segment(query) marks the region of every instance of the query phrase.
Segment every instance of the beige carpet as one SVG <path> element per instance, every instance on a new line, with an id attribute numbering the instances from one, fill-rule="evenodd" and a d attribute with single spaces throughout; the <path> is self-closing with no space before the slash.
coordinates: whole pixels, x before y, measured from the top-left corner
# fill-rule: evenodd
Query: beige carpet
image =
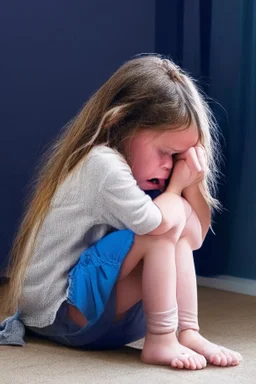
<path id="1" fill-rule="evenodd" d="M 96 384 L 100 383 L 111 384 L 151 383 L 158 384 L 180 384 L 184 383 L 191 384 L 256 384 L 256 297 L 252 297 L 210 289 L 199 288 L 199 303 L 201 330 L 203 335 L 218 343 L 239 351 L 245 359 L 238 367 L 220 368 L 209 365 L 202 371 L 188 371 L 182 370 L 178 371 L 165 367 L 144 365 L 140 360 L 140 350 L 143 340 L 117 351 L 109 352 L 90 352 L 74 350 L 34 338 L 28 338 L 26 347 L 16 347 L 0 346 L 0 384 L 34 384 L 38 383 L 65 384 Z"/>

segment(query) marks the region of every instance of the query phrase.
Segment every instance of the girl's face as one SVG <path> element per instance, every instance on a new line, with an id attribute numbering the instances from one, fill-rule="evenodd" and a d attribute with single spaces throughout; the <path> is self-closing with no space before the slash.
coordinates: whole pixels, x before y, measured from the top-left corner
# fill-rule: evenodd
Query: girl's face
<path id="1" fill-rule="evenodd" d="M 166 180 L 169 178 L 173 165 L 173 155 L 187 151 L 191 147 L 195 146 L 199 140 L 198 130 L 195 124 L 193 124 L 186 129 L 178 131 L 164 131 L 160 132 L 155 130 L 146 129 L 135 135 L 134 137 L 126 139 L 125 144 L 125 156 L 139 187 L 143 190 L 150 190 L 157 189 L 164 190 Z"/>

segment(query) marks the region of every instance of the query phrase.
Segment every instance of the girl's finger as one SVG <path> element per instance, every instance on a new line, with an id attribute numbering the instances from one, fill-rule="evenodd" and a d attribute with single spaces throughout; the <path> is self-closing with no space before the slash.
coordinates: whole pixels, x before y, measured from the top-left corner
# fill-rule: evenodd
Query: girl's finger
<path id="1" fill-rule="evenodd" d="M 188 150 L 188 154 L 186 160 L 186 161 L 190 168 L 194 169 L 198 172 L 203 171 L 203 168 L 199 160 L 195 147 L 193 147 Z"/>
<path id="2" fill-rule="evenodd" d="M 206 157 L 205 152 L 202 146 L 196 146 L 195 149 L 197 156 L 199 162 L 201 166 L 203 171 L 206 171 L 207 167 Z"/>

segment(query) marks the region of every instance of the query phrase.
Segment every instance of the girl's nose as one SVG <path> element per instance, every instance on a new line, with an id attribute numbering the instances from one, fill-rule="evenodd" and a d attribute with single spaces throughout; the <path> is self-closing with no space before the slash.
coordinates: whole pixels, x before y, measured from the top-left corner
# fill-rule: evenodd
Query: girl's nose
<path id="1" fill-rule="evenodd" d="M 172 156 L 168 155 L 166 155 L 164 160 L 162 164 L 163 164 L 163 168 L 170 170 L 172 169 L 173 165 L 173 160 Z"/>

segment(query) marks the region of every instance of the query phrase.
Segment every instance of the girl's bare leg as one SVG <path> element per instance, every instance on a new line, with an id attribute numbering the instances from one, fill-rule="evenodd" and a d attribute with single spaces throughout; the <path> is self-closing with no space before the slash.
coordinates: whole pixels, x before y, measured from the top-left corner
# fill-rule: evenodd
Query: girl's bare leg
<path id="1" fill-rule="evenodd" d="M 131 250 L 124 261 L 122 266 L 119 280 L 117 284 L 117 316 L 127 310 L 140 299 L 140 294 L 136 294 L 141 292 L 143 301 L 147 325 L 147 331 L 144 346 L 142 353 L 142 359 L 145 363 L 170 365 L 175 368 L 200 369 L 206 366 L 205 358 L 186 347 L 181 345 L 176 337 L 177 323 L 176 278 L 175 251 L 175 244 L 177 240 L 171 231 L 166 234 L 159 236 L 135 236 L 135 241 Z M 132 273 L 142 260 L 143 261 L 142 282 L 142 286 L 139 284 L 140 280 L 140 276 Z M 125 287 L 134 285 L 139 290 L 134 292 L 126 289 Z"/>
<path id="2" fill-rule="evenodd" d="M 197 249 L 201 244 L 195 244 L 197 241 L 195 237 L 197 232 L 199 234 L 201 229 L 196 215 L 193 213 L 189 220 L 182 236 L 176 245 L 176 259 L 177 281 L 177 299 L 179 311 L 179 342 L 183 345 L 190 348 L 204 356 L 207 360 L 209 362 L 215 365 L 222 366 L 238 365 L 242 358 L 242 356 L 238 353 L 212 343 L 199 334 L 197 288 L 196 277 L 193 257 L 192 248 Z"/>

